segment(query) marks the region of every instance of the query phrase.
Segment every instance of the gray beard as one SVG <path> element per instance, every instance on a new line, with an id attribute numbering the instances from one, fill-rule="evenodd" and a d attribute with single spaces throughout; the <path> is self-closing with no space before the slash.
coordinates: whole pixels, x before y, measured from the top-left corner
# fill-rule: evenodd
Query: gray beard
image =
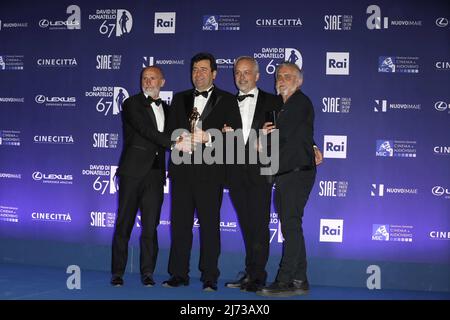
<path id="1" fill-rule="evenodd" d="M 154 98 L 157 98 L 157 96 L 155 97 L 153 97 L 153 93 L 155 93 L 150 90 L 145 90 L 143 87 L 142 89 L 143 93 L 148 96 L 150 96 Z"/>

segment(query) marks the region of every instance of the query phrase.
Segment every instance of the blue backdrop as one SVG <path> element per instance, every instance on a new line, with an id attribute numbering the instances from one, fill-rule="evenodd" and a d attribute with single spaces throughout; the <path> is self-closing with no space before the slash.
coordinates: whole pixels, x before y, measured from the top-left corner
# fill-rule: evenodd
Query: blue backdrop
<path id="1" fill-rule="evenodd" d="M 158 65 L 165 71 L 166 83 L 161 96 L 170 103 L 174 92 L 190 88 L 190 57 L 201 50 L 215 54 L 219 66 L 216 86 L 235 93 L 232 69 L 234 59 L 241 55 L 252 55 L 259 61 L 261 75 L 258 85 L 266 91 L 274 92 L 274 72 L 276 65 L 285 60 L 296 62 L 304 71 L 303 91 L 312 99 L 316 111 L 315 140 L 325 155 L 305 213 L 304 225 L 308 256 L 331 259 L 373 260 L 391 262 L 450 264 L 450 108 L 449 104 L 450 56 L 450 6 L 447 1 L 345 1 L 225 1 L 39 1 L 3 1 L 0 5 L 0 237 L 5 238 L 54 241 L 110 246 L 117 206 L 117 188 L 113 179 L 122 146 L 120 111 L 124 99 L 140 90 L 139 74 L 143 66 Z M 221 210 L 222 252 L 242 253 L 244 248 L 235 213 L 226 193 Z M 159 234 L 161 249 L 170 246 L 169 229 L 169 182 L 166 190 Z M 280 255 L 282 240 L 276 212 L 272 209 L 271 232 L 271 254 Z M 140 231 L 134 230 L 132 244 L 137 245 Z"/>

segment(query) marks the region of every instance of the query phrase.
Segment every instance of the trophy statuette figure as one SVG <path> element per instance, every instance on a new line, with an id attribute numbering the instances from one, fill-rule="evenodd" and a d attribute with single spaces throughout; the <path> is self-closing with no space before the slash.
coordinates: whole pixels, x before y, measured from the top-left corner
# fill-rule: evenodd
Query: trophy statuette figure
<path id="1" fill-rule="evenodd" d="M 199 120 L 200 114 L 195 106 L 192 110 L 192 111 L 189 117 L 190 128 L 191 136 L 191 150 L 194 150 L 194 141 L 192 135 L 194 135 L 196 125 L 198 118 Z"/>

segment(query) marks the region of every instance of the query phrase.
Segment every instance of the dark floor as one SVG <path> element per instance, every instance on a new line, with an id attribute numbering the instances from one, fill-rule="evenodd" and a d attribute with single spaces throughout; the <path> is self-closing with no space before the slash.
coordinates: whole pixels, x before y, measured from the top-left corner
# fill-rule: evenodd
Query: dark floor
<path id="1" fill-rule="evenodd" d="M 0 264 L 0 300 L 7 300 L 234 300 L 272 300 L 252 293 L 241 292 L 237 289 L 231 289 L 224 287 L 224 283 L 234 279 L 221 279 L 218 284 L 220 289 L 216 292 L 203 292 L 199 279 L 192 278 L 189 286 L 178 288 L 165 288 L 161 286 L 162 281 L 166 280 L 167 276 L 155 275 L 156 286 L 149 288 L 145 287 L 141 284 L 139 274 L 126 274 L 124 279 L 126 284 L 122 287 L 113 287 L 109 285 L 110 274 L 106 272 L 87 270 L 81 270 L 81 289 L 68 289 L 66 283 L 68 278 L 71 274 L 66 273 L 66 269 L 60 268 L 12 264 Z M 450 300 L 450 292 L 430 292 L 387 290 L 370 290 L 363 288 L 312 286 L 309 294 L 305 296 L 299 296 L 288 298 L 278 298 L 275 300 Z"/>
<path id="2" fill-rule="evenodd" d="M 189 286 L 178 288 L 165 288 L 160 285 L 168 276 L 155 276 L 156 286 L 148 288 L 141 284 L 139 274 L 126 274 L 124 287 L 113 287 L 109 284 L 110 276 L 109 272 L 81 270 L 80 289 L 68 289 L 67 282 L 72 273 L 67 273 L 65 268 L 10 264 L 0 264 L 0 310 L 9 310 L 15 314 L 57 316 L 59 320 L 61 315 L 58 310 L 65 310 L 64 314 L 70 313 L 73 318 L 90 318 L 95 314 L 102 318 L 121 315 L 128 317 L 133 313 L 155 315 L 163 320 L 182 319 L 282 319 L 287 314 L 319 313 L 323 316 L 334 316 L 340 312 L 353 313 L 357 309 L 375 313 L 387 307 L 391 310 L 397 310 L 400 314 L 413 316 L 425 308 L 441 314 L 449 308 L 450 292 L 430 292 L 387 290 L 370 290 L 362 288 L 312 286 L 308 295 L 288 298 L 265 298 L 258 295 L 224 287 L 224 283 L 234 279 L 220 279 L 218 292 L 203 292 L 199 278 L 192 278 Z"/>

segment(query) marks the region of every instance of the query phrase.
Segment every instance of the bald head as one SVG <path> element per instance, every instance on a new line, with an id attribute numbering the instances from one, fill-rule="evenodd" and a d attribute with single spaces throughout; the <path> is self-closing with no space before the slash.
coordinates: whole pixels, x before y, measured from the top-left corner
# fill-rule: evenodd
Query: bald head
<path id="1" fill-rule="evenodd" d="M 259 71 L 258 62 L 252 57 L 247 56 L 243 56 L 238 58 L 235 62 L 234 67 L 234 71 L 235 83 L 239 90 L 244 93 L 248 93 L 256 87 L 256 83 L 259 79 Z"/>
<path id="2" fill-rule="evenodd" d="M 141 85 L 143 93 L 155 99 L 159 97 L 160 88 L 164 86 L 165 82 L 164 76 L 161 68 L 155 66 L 151 66 L 143 69 L 141 75 Z"/>

